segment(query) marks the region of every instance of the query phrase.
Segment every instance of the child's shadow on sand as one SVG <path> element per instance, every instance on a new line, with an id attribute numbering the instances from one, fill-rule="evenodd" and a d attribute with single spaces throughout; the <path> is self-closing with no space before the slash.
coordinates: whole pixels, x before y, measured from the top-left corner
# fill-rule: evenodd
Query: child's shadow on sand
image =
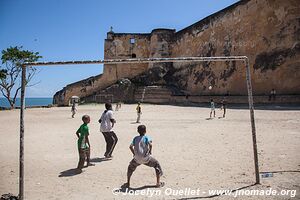
<path id="1" fill-rule="evenodd" d="M 140 124 L 140 122 L 132 122 L 129 124 Z"/>
<path id="2" fill-rule="evenodd" d="M 111 158 L 107 158 L 103 157 L 101 158 L 97 157 L 99 158 L 92 158 L 91 157 L 90 162 L 100 162 L 113 160 Z"/>
<path id="3" fill-rule="evenodd" d="M 80 174 L 80 172 L 78 172 L 77 168 L 73 168 L 73 169 L 66 170 L 61 172 L 60 173 L 58 177 L 67 177 L 74 176 Z"/>
<path id="4" fill-rule="evenodd" d="M 212 120 L 214 119 L 210 117 L 208 118 L 204 118 L 207 120 Z"/>
<path id="5" fill-rule="evenodd" d="M 73 169 L 69 169 L 61 172 L 60 173 L 58 177 L 68 177 L 77 175 L 82 173 L 83 172 L 78 172 L 77 168 L 71 168 Z M 104 157 L 102 158 L 91 158 L 90 161 L 91 163 L 96 162 L 100 163 L 100 162 L 112 160 L 110 158 L 106 158 Z"/>

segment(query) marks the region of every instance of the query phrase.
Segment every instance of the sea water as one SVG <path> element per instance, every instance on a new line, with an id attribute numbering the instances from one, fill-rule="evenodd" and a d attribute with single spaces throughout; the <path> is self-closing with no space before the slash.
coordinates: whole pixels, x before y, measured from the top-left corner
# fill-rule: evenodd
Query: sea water
<path id="1" fill-rule="evenodd" d="M 53 98 L 49 97 L 51 98 L 25 98 L 25 103 L 26 107 L 35 106 L 46 106 L 53 103 Z M 10 107 L 9 103 L 6 98 L 0 97 L 0 107 Z M 18 98 L 17 97 L 15 106 L 18 107 L 20 106 L 20 98 Z"/>

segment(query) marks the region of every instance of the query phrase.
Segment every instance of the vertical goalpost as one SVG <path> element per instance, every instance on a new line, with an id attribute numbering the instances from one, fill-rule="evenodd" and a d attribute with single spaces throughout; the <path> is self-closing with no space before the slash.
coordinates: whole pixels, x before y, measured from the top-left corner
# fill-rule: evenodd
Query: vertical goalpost
<path id="1" fill-rule="evenodd" d="M 24 199 L 24 134 L 25 130 L 24 125 L 25 94 L 26 80 L 26 67 L 39 66 L 63 65 L 88 64 L 120 64 L 143 63 L 156 63 L 179 62 L 191 62 L 228 61 L 243 61 L 246 66 L 246 79 L 248 95 L 248 100 L 250 113 L 250 117 L 252 133 L 253 150 L 254 156 L 254 161 L 256 184 L 260 184 L 259 169 L 258 158 L 256 136 L 256 132 L 254 115 L 254 111 L 252 89 L 250 69 L 249 61 L 248 57 L 244 56 L 225 56 L 221 57 L 187 57 L 165 58 L 151 58 L 129 59 L 121 59 L 101 60 L 79 61 L 48 62 L 42 62 L 24 63 L 22 66 L 21 89 L 21 97 L 20 120 L 20 138 L 19 161 L 19 199 L 22 200 Z"/>

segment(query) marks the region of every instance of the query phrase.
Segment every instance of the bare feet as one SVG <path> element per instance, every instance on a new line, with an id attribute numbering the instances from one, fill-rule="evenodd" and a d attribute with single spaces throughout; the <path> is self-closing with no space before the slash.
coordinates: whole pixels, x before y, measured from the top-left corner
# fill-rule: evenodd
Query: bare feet
<path id="1" fill-rule="evenodd" d="M 95 166 L 95 164 L 91 163 L 87 163 L 86 167 L 91 166 Z"/>
<path id="2" fill-rule="evenodd" d="M 112 155 L 106 155 L 105 158 L 110 159 L 114 158 L 113 157 Z"/>
<path id="3" fill-rule="evenodd" d="M 156 184 L 156 187 L 159 188 L 164 187 L 165 183 L 164 182 L 160 182 Z"/>

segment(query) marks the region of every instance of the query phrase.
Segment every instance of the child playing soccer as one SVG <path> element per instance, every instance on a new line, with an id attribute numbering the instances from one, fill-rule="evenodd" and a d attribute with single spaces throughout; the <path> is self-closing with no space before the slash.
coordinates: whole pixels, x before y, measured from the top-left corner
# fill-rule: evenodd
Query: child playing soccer
<path id="1" fill-rule="evenodd" d="M 113 130 L 114 125 L 116 122 L 116 121 L 113 117 L 112 105 L 110 103 L 106 103 L 105 106 L 106 109 L 102 114 L 99 120 L 98 121 L 100 124 L 100 130 L 102 133 L 105 139 L 106 143 L 106 151 L 103 155 L 107 158 L 112 158 L 112 154 L 116 145 L 118 141 L 118 137 L 117 136 Z"/>
<path id="2" fill-rule="evenodd" d="M 136 123 L 140 123 L 141 114 L 142 114 L 140 103 L 139 101 L 138 104 L 138 105 L 136 109 L 137 113 L 137 118 Z"/>
<path id="3" fill-rule="evenodd" d="M 71 110 L 72 114 L 72 118 L 74 118 L 75 115 L 77 110 L 76 107 L 75 103 L 73 103 L 72 106 Z"/>
<path id="4" fill-rule="evenodd" d="M 227 103 L 225 99 L 224 98 L 221 102 L 222 106 L 221 105 L 221 110 L 223 110 L 223 118 L 225 118 L 226 112 L 226 108 L 227 104 L 226 106 Z"/>
<path id="5" fill-rule="evenodd" d="M 116 106 L 115 111 L 118 111 L 121 107 L 121 101 L 120 101 L 116 103 Z"/>
<path id="6" fill-rule="evenodd" d="M 87 166 L 90 166 L 90 145 L 88 135 L 89 137 L 89 130 L 88 126 L 87 126 L 90 121 L 90 117 L 88 115 L 84 115 L 82 118 L 83 123 L 77 131 L 76 134 L 78 138 L 77 145 L 78 145 L 79 159 L 78 165 L 77 168 L 77 172 L 80 173 L 82 172 L 82 169 L 84 166 L 85 159 L 87 162 Z"/>
<path id="7" fill-rule="evenodd" d="M 211 99 L 211 103 L 210 101 L 211 107 L 210 118 L 212 118 L 212 111 L 214 114 L 214 118 L 215 116 L 215 105 L 213 99 Z"/>
<path id="8" fill-rule="evenodd" d="M 160 165 L 158 161 L 154 158 L 150 156 L 152 151 L 152 141 L 149 137 L 145 135 L 146 133 L 146 127 L 145 125 L 141 125 L 139 126 L 138 126 L 137 130 L 140 135 L 135 137 L 134 138 L 129 148 L 130 148 L 131 151 L 134 157 L 129 164 L 127 172 L 127 180 L 126 187 L 130 188 L 130 179 L 132 175 L 135 170 L 139 165 L 143 164 L 147 166 L 152 167 L 155 169 L 156 175 L 156 187 L 161 187 L 165 184 L 162 182 L 160 182 L 160 177 L 161 177 L 163 173 Z"/>

